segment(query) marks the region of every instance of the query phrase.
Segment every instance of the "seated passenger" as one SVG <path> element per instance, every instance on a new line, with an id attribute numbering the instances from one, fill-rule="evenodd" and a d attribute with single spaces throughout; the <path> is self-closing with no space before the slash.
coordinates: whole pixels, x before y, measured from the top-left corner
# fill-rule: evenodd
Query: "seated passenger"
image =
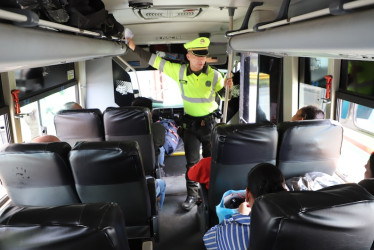
<path id="1" fill-rule="evenodd" d="M 364 177 L 365 179 L 374 178 L 374 152 L 372 152 L 368 160 L 366 165 L 365 166 L 366 172 L 365 170 Z"/>
<path id="2" fill-rule="evenodd" d="M 44 135 L 36 137 L 31 140 L 32 143 L 41 143 L 56 142 L 60 142 L 59 138 L 55 137 L 57 136 L 51 135 Z"/>
<path id="3" fill-rule="evenodd" d="M 82 109 L 82 106 L 79 104 L 75 102 L 68 102 L 64 104 L 62 109 L 65 110 L 71 110 L 78 109 Z"/>
<path id="4" fill-rule="evenodd" d="M 306 120 L 320 119 L 324 119 L 324 112 L 320 109 L 314 106 L 310 105 L 309 105 L 299 109 L 296 114 L 292 117 L 291 121 Z"/>
<path id="5" fill-rule="evenodd" d="M 273 165 L 268 163 L 262 163 L 257 165 L 249 171 L 247 178 L 246 197 L 246 201 L 239 206 L 239 213 L 234 214 L 231 218 L 223 220 L 223 222 L 213 227 L 207 231 L 203 238 L 206 249 L 225 249 L 246 250 L 249 242 L 250 228 L 250 212 L 256 198 L 265 194 L 285 191 L 285 181 L 283 176 L 279 169 Z"/>

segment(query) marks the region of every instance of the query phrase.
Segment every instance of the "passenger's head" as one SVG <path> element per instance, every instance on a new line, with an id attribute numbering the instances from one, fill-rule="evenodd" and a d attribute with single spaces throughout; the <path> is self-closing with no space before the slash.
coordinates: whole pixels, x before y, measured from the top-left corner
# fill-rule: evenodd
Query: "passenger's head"
<path id="1" fill-rule="evenodd" d="M 44 136 L 39 136 L 34 138 L 34 139 L 31 140 L 31 142 L 36 143 L 41 143 L 56 142 L 60 142 L 59 138 L 55 137 L 57 136 L 51 135 L 42 135 Z"/>
<path id="2" fill-rule="evenodd" d="M 373 151 L 369 158 L 366 165 L 365 166 L 366 172 L 365 170 L 364 178 L 366 179 L 370 178 L 374 178 L 374 153 Z"/>
<path id="3" fill-rule="evenodd" d="M 262 163 L 257 165 L 249 171 L 247 178 L 247 200 L 250 204 L 252 206 L 255 199 L 260 196 L 270 193 L 274 193 L 278 192 L 285 191 L 285 180 L 282 173 L 278 168 L 273 165 L 269 163 Z"/>
<path id="4" fill-rule="evenodd" d="M 133 100 L 131 105 L 134 106 L 144 107 L 150 109 L 151 113 L 153 109 L 152 104 L 152 100 L 148 98 L 144 97 L 138 97 Z"/>
<path id="5" fill-rule="evenodd" d="M 184 45 L 184 46 L 187 50 L 187 54 L 186 56 L 190 63 L 190 67 L 192 71 L 198 71 L 202 70 L 206 62 L 207 57 L 208 53 L 208 49 L 210 42 L 209 38 L 204 37 L 200 37 L 196 39 L 185 44 Z"/>
<path id="6" fill-rule="evenodd" d="M 78 109 L 82 109 L 81 105 L 77 104 L 79 103 L 73 102 L 67 102 L 69 103 L 65 103 L 63 106 L 64 111 L 65 110 Z"/>
<path id="7" fill-rule="evenodd" d="M 309 105 L 299 109 L 296 114 L 292 117 L 291 121 L 306 120 L 320 119 L 324 119 L 324 112 L 320 109 L 312 105 Z"/>

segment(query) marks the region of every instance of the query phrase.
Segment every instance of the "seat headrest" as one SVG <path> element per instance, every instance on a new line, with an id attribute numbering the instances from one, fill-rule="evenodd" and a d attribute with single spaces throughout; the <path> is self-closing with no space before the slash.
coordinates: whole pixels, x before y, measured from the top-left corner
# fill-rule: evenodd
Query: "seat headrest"
<path id="1" fill-rule="evenodd" d="M 103 114 L 104 120 L 105 134 L 112 136 L 129 136 L 151 134 L 151 118 L 150 111 L 148 108 L 133 106 L 128 107 L 120 107 L 118 108 L 110 107 L 105 110 Z"/>
<path id="2" fill-rule="evenodd" d="M 278 124 L 278 131 L 279 135 L 277 161 L 277 165 L 281 170 L 286 179 L 297 176 L 301 176 L 309 172 L 321 172 L 332 175 L 336 169 L 340 155 L 343 136 L 343 128 L 339 123 L 329 120 L 304 120 L 306 121 L 284 122 Z"/>
<path id="3" fill-rule="evenodd" d="M 370 193 L 373 195 L 374 195 L 374 178 L 369 178 L 371 179 L 365 179 L 360 181 L 358 184 L 363 187 Z"/>
<path id="4" fill-rule="evenodd" d="M 58 111 L 54 118 L 54 122 L 57 136 L 61 140 L 66 141 L 73 145 L 78 141 L 104 141 L 104 131 L 101 111 L 98 109 L 76 109 L 74 110 L 62 110 Z"/>
<path id="5" fill-rule="evenodd" d="M 370 249 L 373 243 L 374 237 L 374 215 L 374 197 L 357 184 L 343 184 L 326 188 L 316 191 L 283 192 L 270 194 L 259 197 L 255 202 L 252 209 L 251 218 L 250 243 L 248 249 L 254 250 L 263 249 L 285 249 L 289 250 L 304 249 Z"/>
<path id="6" fill-rule="evenodd" d="M 81 185 L 89 185 L 94 183 L 97 185 L 111 184 L 136 181 L 145 178 L 144 170 L 141 159 L 139 146 L 136 141 L 124 141 L 120 142 L 112 141 L 103 141 L 101 142 L 80 142 L 76 144 L 70 153 L 70 162 L 73 169 L 73 175 L 81 177 L 75 180 Z M 89 175 L 85 174 L 85 171 L 91 171 Z M 104 168 L 108 169 L 107 174 L 105 174 Z M 116 176 L 112 174 L 116 172 Z"/>
<path id="7" fill-rule="evenodd" d="M 2 249 L 65 249 L 76 250 L 88 248 L 91 249 L 129 249 L 124 219 L 121 211 L 118 205 L 114 203 L 93 203 L 91 204 L 76 204 L 68 206 L 48 207 L 26 207 L 10 206 L 3 212 L 0 218 L 0 240 Z"/>
<path id="8" fill-rule="evenodd" d="M 236 164 L 257 163 L 271 161 L 275 161 L 276 149 L 278 138 L 277 128 L 276 125 L 269 123 L 263 123 L 261 124 L 246 124 L 224 125 L 220 125 L 215 128 L 212 133 L 213 148 L 212 153 L 212 160 L 224 164 Z M 248 154 L 245 153 L 247 148 Z M 247 157 L 250 153 L 251 157 Z"/>

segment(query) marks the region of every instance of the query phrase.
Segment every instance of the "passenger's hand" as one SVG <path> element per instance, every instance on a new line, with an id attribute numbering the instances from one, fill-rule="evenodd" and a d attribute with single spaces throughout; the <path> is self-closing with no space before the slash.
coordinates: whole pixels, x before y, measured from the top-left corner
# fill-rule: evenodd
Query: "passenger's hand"
<path id="1" fill-rule="evenodd" d="M 230 90 L 232 88 L 233 84 L 232 78 L 226 78 L 224 84 L 225 87 L 228 86 Z"/>
<path id="2" fill-rule="evenodd" d="M 251 213 L 251 208 L 248 202 L 244 202 L 239 206 L 238 211 L 239 213 L 245 215 L 249 215 L 250 211 Z"/>

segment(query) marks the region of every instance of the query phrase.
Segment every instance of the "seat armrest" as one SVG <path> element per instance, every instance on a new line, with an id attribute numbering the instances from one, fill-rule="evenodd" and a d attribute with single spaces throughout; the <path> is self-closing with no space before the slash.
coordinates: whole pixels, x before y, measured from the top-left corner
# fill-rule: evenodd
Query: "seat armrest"
<path id="1" fill-rule="evenodd" d="M 156 196 L 156 181 L 154 177 L 150 176 L 147 175 L 146 178 L 148 190 L 150 200 L 151 208 L 151 214 L 153 215 L 157 215 L 158 213 L 157 203 Z"/>
<path id="2" fill-rule="evenodd" d="M 198 213 L 200 218 L 200 226 L 201 232 L 205 233 L 209 228 L 209 208 L 208 193 L 208 189 L 204 186 L 206 185 L 198 185 L 200 186 L 198 191 L 200 196 L 198 205 L 199 205 L 198 209 Z"/>

